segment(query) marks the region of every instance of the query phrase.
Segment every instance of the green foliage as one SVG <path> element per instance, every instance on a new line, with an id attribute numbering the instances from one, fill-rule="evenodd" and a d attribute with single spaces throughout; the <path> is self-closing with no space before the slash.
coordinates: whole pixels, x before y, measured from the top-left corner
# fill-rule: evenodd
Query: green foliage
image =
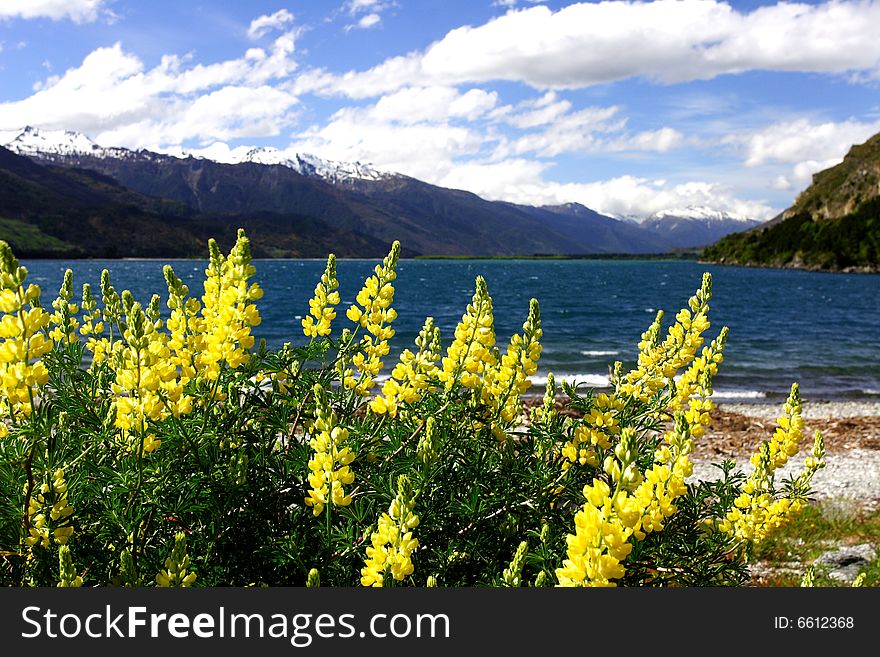
<path id="1" fill-rule="evenodd" d="M 749 264 L 779 266 L 788 265 L 796 261 L 802 266 L 833 270 L 838 270 L 850 267 L 877 269 L 880 265 L 880 197 L 876 197 L 862 203 L 855 211 L 838 219 L 815 221 L 808 212 L 802 212 L 766 228 L 726 236 L 703 252 L 703 257 L 710 261 L 732 264 Z"/>
<path id="2" fill-rule="evenodd" d="M 496 347 L 490 300 L 483 279 L 442 361 L 432 321 L 378 393 L 370 389 L 391 331 L 395 248 L 361 290 L 346 329 L 276 350 L 251 345 L 252 302 L 262 292 L 247 280 L 254 272 L 242 232 L 227 259 L 213 243 L 202 307 L 168 271 L 170 317 L 158 319 L 155 301 L 144 310 L 125 292 L 117 296 L 106 274 L 102 282 L 103 312 L 89 310 L 87 343 L 57 339 L 42 359 L 48 379 L 33 385 L 29 402 L 5 403 L 0 448 L 0 586 L 53 586 L 60 580 L 91 586 L 197 585 L 355 586 L 371 562 L 385 585 L 550 586 L 568 581 L 650 586 L 742 585 L 754 529 L 784 521 L 784 509 L 767 518 L 754 512 L 780 502 L 801 505 L 803 493 L 774 486 L 772 469 L 750 490 L 727 462 L 718 481 L 689 483 L 689 452 L 709 421 L 711 381 L 720 360 L 727 329 L 701 351 L 712 285 L 709 276 L 663 338 L 662 312 L 639 344 L 639 368 L 625 375 L 617 363 L 610 395 L 565 386 L 575 418 L 556 413 L 553 383 L 544 405 L 525 417 L 522 398 L 540 355 L 540 314 L 533 300 L 521 335 L 513 336 L 505 351 Z M 329 327 L 339 295 L 318 290 L 310 312 Z M 785 439 L 797 444 L 801 427 L 796 389 L 786 409 Z M 59 335 L 44 324 L 22 338 L 8 330 L 3 346 L 38 344 L 33 335 Z M 7 313 L 24 306 L 18 281 L 0 296 Z M 774 438 L 763 445 L 767 454 L 789 447 Z M 604 574 L 588 570 L 595 561 L 612 569 Z M 627 549 L 607 543 L 613 530 Z"/>

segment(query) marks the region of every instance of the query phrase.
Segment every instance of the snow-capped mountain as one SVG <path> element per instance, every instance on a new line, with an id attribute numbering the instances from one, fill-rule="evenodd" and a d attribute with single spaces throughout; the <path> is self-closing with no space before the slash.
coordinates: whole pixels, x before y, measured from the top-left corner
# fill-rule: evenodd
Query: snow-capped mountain
<path id="1" fill-rule="evenodd" d="M 676 219 L 707 221 L 731 221 L 754 222 L 754 219 L 738 214 L 716 209 L 707 206 L 693 205 L 682 208 L 676 208 L 659 211 L 645 218 L 645 221 L 650 221 L 669 218 Z"/>
<path id="2" fill-rule="evenodd" d="M 4 132 L 2 146 L 20 155 L 37 158 L 48 161 L 55 161 L 85 156 L 96 157 L 122 157 L 127 153 L 127 149 L 101 147 L 86 136 L 78 132 L 63 130 L 41 130 L 29 126 L 19 131 Z"/>
<path id="3" fill-rule="evenodd" d="M 55 163 L 79 165 L 82 158 L 99 158 L 128 159 L 153 156 L 150 151 L 134 150 L 118 147 L 102 147 L 81 133 L 64 130 L 43 130 L 29 126 L 19 131 L 7 131 L 0 133 L 0 145 L 20 155 Z M 247 150 L 241 155 L 234 153 L 221 161 L 183 150 L 172 152 L 165 155 L 182 159 L 190 157 L 231 164 L 248 162 L 258 164 L 287 166 L 303 176 L 320 178 L 332 184 L 342 184 L 358 180 L 376 181 L 394 177 L 398 175 L 382 172 L 369 165 L 358 162 L 339 162 L 323 159 L 310 154 L 296 153 L 291 156 L 275 148 L 267 147 L 257 147 Z"/>
<path id="4" fill-rule="evenodd" d="M 369 165 L 358 162 L 342 162 L 323 159 L 313 155 L 301 153 L 297 153 L 290 157 L 282 151 L 271 147 L 259 147 L 248 150 L 239 161 L 270 165 L 279 165 L 286 166 L 305 176 L 316 176 L 334 184 L 339 184 L 351 180 L 382 180 L 399 175 L 382 172 Z"/>
<path id="5" fill-rule="evenodd" d="M 127 191 L 145 198 L 122 204 L 140 204 L 152 212 L 192 216 L 213 226 L 220 217 L 233 217 L 243 225 L 287 225 L 272 232 L 302 236 L 328 226 L 349 236 L 338 238 L 365 251 L 398 238 L 413 253 L 448 255 L 489 255 L 666 253 L 673 249 L 706 245 L 729 233 L 744 230 L 757 223 L 703 207 L 666 211 L 637 224 L 629 218 L 611 218 L 576 203 L 537 207 L 487 200 L 463 190 L 447 189 L 396 173 L 386 173 L 361 162 L 336 162 L 305 154 L 264 147 L 188 152 L 180 149 L 163 153 L 101 146 L 82 134 L 64 130 L 43 130 L 30 127 L 0 134 L 0 143 L 11 157 L 22 156 L 33 163 L 73 171 L 80 181 L 98 174 L 122 187 L 115 199 L 122 199 Z M 299 226 L 291 234 L 290 222 Z M 5 200 L 0 196 L 0 212 Z"/>
<path id="6" fill-rule="evenodd" d="M 737 214 L 704 206 L 693 205 L 682 208 L 677 208 L 656 212 L 639 223 L 641 227 L 660 235 L 664 235 L 683 248 L 690 248 L 706 246 L 729 234 L 748 230 L 761 224 L 763 222 Z"/>

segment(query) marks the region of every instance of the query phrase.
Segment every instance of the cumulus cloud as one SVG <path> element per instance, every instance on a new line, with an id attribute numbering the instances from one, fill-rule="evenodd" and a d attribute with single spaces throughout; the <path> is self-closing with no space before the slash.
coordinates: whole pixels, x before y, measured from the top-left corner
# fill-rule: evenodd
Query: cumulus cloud
<path id="1" fill-rule="evenodd" d="M 346 108 L 334 114 L 326 125 L 312 127 L 296 135 L 289 151 L 313 153 L 327 159 L 370 163 L 381 169 L 403 173 L 430 182 L 437 182 L 438 176 L 459 165 L 453 161 L 459 157 L 473 155 L 479 152 L 484 140 L 483 135 L 469 127 L 446 122 L 383 121 L 372 115 L 370 109 Z"/>
<path id="2" fill-rule="evenodd" d="M 0 103 L 0 130 L 11 130 L 27 125 L 52 129 L 66 129 L 84 132 L 100 143 L 137 148 L 174 146 L 188 140 L 204 141 L 245 136 L 255 137 L 275 135 L 295 121 L 294 107 L 298 101 L 295 95 L 277 83 L 288 78 L 297 67 L 293 57 L 295 43 L 293 33 L 285 33 L 276 39 L 268 50 L 250 48 L 242 57 L 210 64 L 191 64 L 188 57 L 166 54 L 154 68 L 147 69 L 137 56 L 124 50 L 121 44 L 96 49 L 85 57 L 81 64 L 45 81 L 36 93 L 22 100 Z"/>
<path id="3" fill-rule="evenodd" d="M 852 119 L 841 122 L 815 122 L 806 118 L 778 122 L 755 132 L 743 135 L 729 135 L 722 141 L 743 151 L 745 167 L 757 167 L 769 164 L 791 164 L 790 174 L 780 176 L 774 181 L 773 188 L 786 189 L 809 182 L 813 173 L 838 164 L 853 144 L 861 143 L 880 130 L 880 121 L 863 122 Z"/>
<path id="4" fill-rule="evenodd" d="M 113 0 L 3 0 L 0 4 L 0 20 L 14 18 L 30 19 L 39 18 L 48 18 L 54 20 L 68 19 L 77 23 L 94 22 L 103 14 L 112 18 L 112 13 L 105 7 Z"/>
<path id="5" fill-rule="evenodd" d="M 362 113 L 373 121 L 410 124 L 422 122 L 442 122 L 449 119 L 462 118 L 473 121 L 496 106 L 499 94 L 476 88 L 470 89 L 463 93 L 452 87 L 431 86 L 433 87 L 410 87 L 384 96 Z"/>
<path id="6" fill-rule="evenodd" d="M 721 75 L 753 70 L 792 71 L 860 75 L 875 80 L 880 74 L 880 45 L 875 28 L 880 22 L 880 0 L 832 0 L 816 5 L 780 3 L 746 12 L 718 0 L 659 0 L 651 3 L 616 1 L 572 4 L 555 12 L 543 5 L 510 11 L 479 26 L 466 26 L 454 29 L 424 51 L 389 59 L 370 69 L 338 75 L 317 71 L 301 81 L 305 89 L 324 94 L 344 94 L 354 98 L 377 96 L 411 84 L 442 84 L 478 83 L 494 80 L 518 81 L 539 89 L 569 89 L 636 77 L 667 83 L 709 79 Z"/>
<path id="7" fill-rule="evenodd" d="M 288 25 L 294 21 L 294 15 L 286 9 L 281 9 L 269 15 L 263 15 L 251 21 L 248 31 L 248 37 L 255 40 L 260 38 L 271 31 L 277 31 L 284 30 Z"/>

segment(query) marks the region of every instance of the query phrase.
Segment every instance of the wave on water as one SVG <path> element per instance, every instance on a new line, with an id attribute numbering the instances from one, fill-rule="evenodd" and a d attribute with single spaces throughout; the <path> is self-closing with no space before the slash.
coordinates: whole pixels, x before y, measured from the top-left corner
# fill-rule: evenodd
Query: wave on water
<path id="1" fill-rule="evenodd" d="M 760 391 L 742 390 L 723 391 L 715 390 L 712 396 L 713 399 L 763 399 L 766 397 L 766 393 Z"/>
<path id="2" fill-rule="evenodd" d="M 614 356 L 619 355 L 620 351 L 608 350 L 582 350 L 580 353 L 585 356 Z"/>
<path id="3" fill-rule="evenodd" d="M 557 385 L 561 384 L 564 381 L 570 384 L 585 384 L 592 387 L 608 387 L 610 383 L 608 375 L 596 374 L 554 374 L 554 378 Z M 536 375 L 529 378 L 533 385 L 540 386 L 546 386 L 547 380 L 547 375 Z"/>

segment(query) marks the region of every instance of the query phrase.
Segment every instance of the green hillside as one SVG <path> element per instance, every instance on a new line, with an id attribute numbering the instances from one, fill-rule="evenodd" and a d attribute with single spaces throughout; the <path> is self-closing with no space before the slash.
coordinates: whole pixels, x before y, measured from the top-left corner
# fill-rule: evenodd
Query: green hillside
<path id="1" fill-rule="evenodd" d="M 792 267 L 828 270 L 857 269 L 867 271 L 880 271 L 880 133 L 862 144 L 853 146 L 841 164 L 815 174 L 812 183 L 780 217 L 754 230 L 725 237 L 703 251 L 703 259 L 726 264 Z"/>
<path id="2" fill-rule="evenodd" d="M 724 264 L 783 266 L 836 270 L 853 268 L 875 270 L 880 266 L 880 198 L 875 198 L 861 204 L 857 210 L 838 219 L 817 221 L 808 213 L 802 212 L 765 228 L 727 236 L 703 251 L 703 259 Z"/>

